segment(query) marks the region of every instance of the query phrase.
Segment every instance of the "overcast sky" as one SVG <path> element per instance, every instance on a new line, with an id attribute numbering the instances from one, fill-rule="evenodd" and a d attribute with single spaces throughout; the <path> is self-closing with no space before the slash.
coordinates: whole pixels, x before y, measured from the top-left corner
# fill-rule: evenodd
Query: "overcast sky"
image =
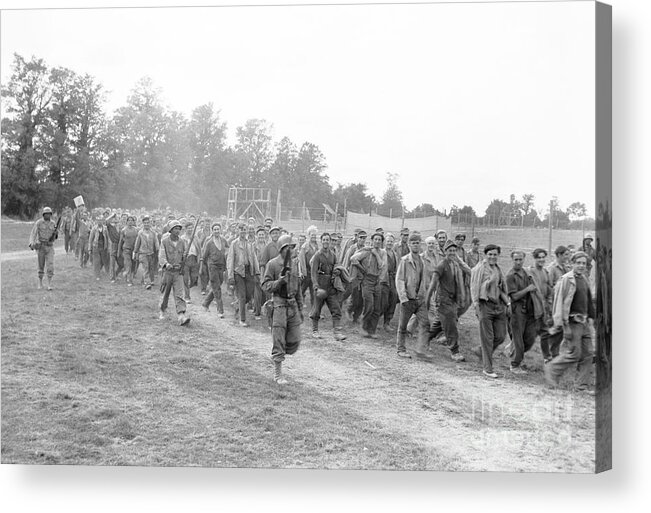
<path id="1" fill-rule="evenodd" d="M 193 108 L 212 101 L 233 134 L 248 118 L 263 118 L 273 124 L 275 141 L 287 135 L 298 145 L 307 140 L 318 145 L 326 156 L 331 184 L 365 181 L 378 198 L 385 188 L 387 171 L 397 173 L 407 209 L 427 201 L 440 209 L 469 204 L 481 215 L 492 199 L 534 193 L 536 207 L 543 208 L 555 194 L 563 208 L 577 200 L 594 210 L 594 39 L 594 2 L 575 1 L 412 5 L 48 10 L 3 11 L 1 23 L 1 75 L 4 83 L 9 76 L 13 53 L 43 58 L 49 66 L 63 66 L 95 76 L 108 92 L 107 112 L 123 104 L 138 78 L 149 75 L 162 90 L 167 106 L 189 115 Z"/>

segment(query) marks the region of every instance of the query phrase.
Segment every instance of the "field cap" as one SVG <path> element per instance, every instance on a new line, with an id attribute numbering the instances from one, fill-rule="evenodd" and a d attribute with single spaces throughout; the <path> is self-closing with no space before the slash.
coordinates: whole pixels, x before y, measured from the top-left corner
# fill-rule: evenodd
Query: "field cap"
<path id="1" fill-rule="evenodd" d="M 573 262 L 575 262 L 578 258 L 583 257 L 587 259 L 585 260 L 589 260 L 589 256 L 583 251 L 578 251 L 572 255 L 571 260 Z"/>
<path id="2" fill-rule="evenodd" d="M 546 250 L 542 248 L 537 248 L 532 252 L 532 256 L 535 258 L 539 258 L 537 257 L 543 252 L 546 257 L 548 253 L 547 250 Z"/>
<path id="3" fill-rule="evenodd" d="M 565 246 L 561 245 L 555 249 L 555 255 L 558 256 L 568 251 L 570 249 Z"/>

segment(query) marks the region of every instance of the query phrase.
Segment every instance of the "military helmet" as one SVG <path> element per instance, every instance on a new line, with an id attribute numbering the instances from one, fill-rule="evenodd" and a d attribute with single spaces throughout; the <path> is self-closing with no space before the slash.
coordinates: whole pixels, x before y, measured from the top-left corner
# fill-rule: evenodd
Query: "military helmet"
<path id="1" fill-rule="evenodd" d="M 52 214 L 53 212 L 51 208 L 49 207 L 44 207 L 42 213 L 42 215 L 47 214 Z"/>
<path id="2" fill-rule="evenodd" d="M 172 220 L 168 222 L 168 230 L 171 232 L 172 229 L 178 226 L 178 227 L 183 228 L 183 226 L 181 222 L 175 219 Z"/>
<path id="3" fill-rule="evenodd" d="M 287 246 L 295 247 L 297 243 L 293 242 L 291 235 L 284 235 L 280 237 L 279 238 L 277 243 L 279 250 L 280 251 L 281 251 Z"/>

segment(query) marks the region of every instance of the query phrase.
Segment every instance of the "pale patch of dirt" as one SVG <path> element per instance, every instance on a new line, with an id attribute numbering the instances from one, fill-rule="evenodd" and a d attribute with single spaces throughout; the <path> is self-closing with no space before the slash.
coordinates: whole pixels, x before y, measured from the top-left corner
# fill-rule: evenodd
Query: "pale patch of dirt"
<path id="1" fill-rule="evenodd" d="M 0 255 L 0 262 L 12 261 L 33 258 L 36 260 L 36 255 L 34 251 L 30 250 L 22 251 L 2 252 Z"/>

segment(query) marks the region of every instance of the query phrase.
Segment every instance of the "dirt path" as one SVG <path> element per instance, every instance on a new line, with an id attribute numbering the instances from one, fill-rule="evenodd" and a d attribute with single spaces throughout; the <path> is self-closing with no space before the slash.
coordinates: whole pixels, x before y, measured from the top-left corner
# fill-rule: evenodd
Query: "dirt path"
<path id="1" fill-rule="evenodd" d="M 443 348 L 438 348 L 441 361 L 431 364 L 414 360 L 402 360 L 395 357 L 394 338 L 387 336 L 382 340 L 370 341 L 353 334 L 344 342 L 334 342 L 330 332 L 323 329 L 323 340 L 305 339 L 297 355 L 286 360 L 285 370 L 290 383 L 299 382 L 333 396 L 370 420 L 381 424 L 409 439 L 414 439 L 458 462 L 461 470 L 591 472 L 594 467 L 594 399 L 581 394 L 548 390 L 524 378 L 516 381 L 510 377 L 493 381 L 482 376 L 477 361 L 453 364 Z M 229 314 L 221 321 L 212 310 L 206 314 L 196 303 L 188 307 L 196 322 L 212 324 L 226 341 L 248 356 L 253 353 L 266 365 L 271 379 L 270 348 L 270 332 L 253 328 L 239 328 Z"/>
<path id="2" fill-rule="evenodd" d="M 35 253 L 31 250 L 24 251 L 2 252 L 0 255 L 0 262 L 2 262 L 27 259 L 31 257 L 36 259 Z"/>

